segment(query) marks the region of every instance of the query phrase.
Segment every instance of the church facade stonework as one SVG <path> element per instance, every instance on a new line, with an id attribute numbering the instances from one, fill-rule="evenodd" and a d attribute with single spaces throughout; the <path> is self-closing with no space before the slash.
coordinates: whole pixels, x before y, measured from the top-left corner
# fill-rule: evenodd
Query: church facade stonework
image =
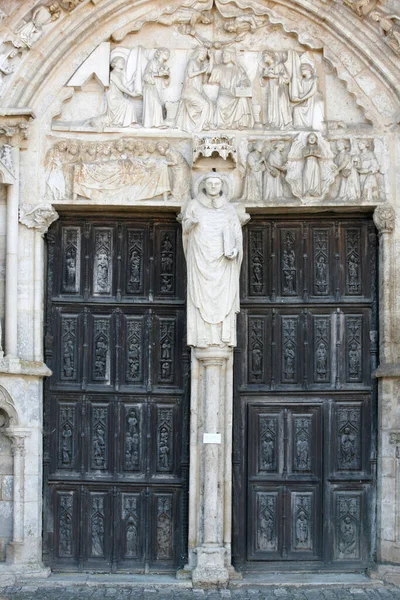
<path id="1" fill-rule="evenodd" d="M 400 195 L 400 14 L 397 0 L 184 0 L 68 0 L 12 1 L 0 3 L 0 562 L 0 582 L 14 581 L 23 575 L 44 576 L 52 570 L 116 572 L 173 572 L 197 586 L 225 585 L 246 570 L 369 570 L 382 576 L 400 568 L 400 278 Z"/>

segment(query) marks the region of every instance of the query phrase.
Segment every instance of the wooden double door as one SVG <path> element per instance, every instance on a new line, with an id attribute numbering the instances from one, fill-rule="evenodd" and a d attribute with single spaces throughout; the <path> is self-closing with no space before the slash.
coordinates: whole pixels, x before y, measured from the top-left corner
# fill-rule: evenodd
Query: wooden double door
<path id="1" fill-rule="evenodd" d="M 245 230 L 245 247 L 241 289 L 242 296 L 238 330 L 239 340 L 235 363 L 234 465 L 234 563 L 242 569 L 288 568 L 358 569 L 374 559 L 376 432 L 375 387 L 370 375 L 377 362 L 376 233 L 371 219 L 358 216 L 341 219 L 336 217 L 268 219 L 254 216 Z"/>
<path id="2" fill-rule="evenodd" d="M 46 360 L 54 374 L 46 383 L 44 427 L 44 561 L 55 569 L 110 571 L 172 570 L 185 563 L 187 543 L 189 356 L 185 343 L 185 270 L 180 229 L 175 217 L 101 218 L 87 216 L 83 218 L 61 217 L 48 232 L 48 284 L 46 330 Z"/>

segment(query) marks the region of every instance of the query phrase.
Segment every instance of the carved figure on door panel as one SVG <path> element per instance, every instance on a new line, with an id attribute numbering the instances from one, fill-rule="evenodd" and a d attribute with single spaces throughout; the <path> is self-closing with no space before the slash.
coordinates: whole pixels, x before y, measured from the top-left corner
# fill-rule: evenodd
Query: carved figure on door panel
<path id="1" fill-rule="evenodd" d="M 284 358 L 284 373 L 286 380 L 290 381 L 295 379 L 295 350 L 294 346 L 290 343 L 288 343 L 284 350 L 283 356 Z"/>
<path id="2" fill-rule="evenodd" d="M 271 469 L 275 463 L 275 441 L 271 434 L 267 434 L 262 443 L 262 467 L 265 469 Z"/>
<path id="3" fill-rule="evenodd" d="M 63 429 L 62 436 L 62 465 L 70 465 L 72 457 L 72 437 L 73 433 L 71 428 L 67 423 Z"/>
<path id="4" fill-rule="evenodd" d="M 190 132 L 198 132 L 210 129 L 212 127 L 214 118 L 214 107 L 212 102 L 204 92 L 203 85 L 210 66 L 208 55 L 208 50 L 203 47 L 195 49 L 187 64 L 184 78 L 184 82 L 175 123 L 175 127 Z"/>
<path id="5" fill-rule="evenodd" d="M 316 353 L 316 365 L 317 379 L 324 379 L 327 373 L 328 367 L 328 352 L 325 343 L 321 341 L 318 346 Z"/>
<path id="6" fill-rule="evenodd" d="M 348 466 L 349 467 L 353 466 L 353 464 L 356 458 L 356 447 L 357 439 L 352 430 L 348 425 L 343 431 L 340 438 L 340 448 L 342 460 L 342 463 L 344 467 Z"/>
<path id="7" fill-rule="evenodd" d="M 285 64 L 288 58 L 288 52 L 272 52 L 266 49 L 262 54 L 262 59 L 260 63 L 260 83 L 265 91 L 264 123 L 267 127 L 277 129 L 284 129 L 288 127 L 292 124 L 292 112 L 289 97 L 289 87 L 290 79 L 288 71 Z"/>
<path id="8" fill-rule="evenodd" d="M 303 512 L 301 512 L 298 517 L 296 523 L 296 541 L 298 546 L 307 546 L 309 541 L 309 520 L 307 515 Z"/>
<path id="9" fill-rule="evenodd" d="M 197 180 L 198 195 L 188 203 L 182 218 L 184 251 L 186 256 L 188 279 L 188 345 L 206 347 L 210 345 L 236 345 L 236 314 L 239 310 L 239 276 L 242 257 L 242 234 L 240 221 L 234 207 L 229 204 L 230 184 L 228 179 L 216 173 L 210 173 Z"/>
<path id="10" fill-rule="evenodd" d="M 307 470 L 309 467 L 309 440 L 307 434 L 305 433 L 301 433 L 296 442 L 296 465 L 298 469 L 303 470 Z"/>
<path id="11" fill-rule="evenodd" d="M 143 126 L 148 128 L 153 127 L 165 127 L 164 118 L 164 109 L 163 90 L 169 83 L 170 73 L 170 69 L 167 63 L 170 56 L 170 51 L 165 48 L 160 48 L 155 51 L 154 57 L 148 62 L 143 75 Z"/>
<path id="12" fill-rule="evenodd" d="M 224 49 L 222 56 L 222 63 L 213 66 L 208 83 L 220 85 L 216 103 L 215 118 L 215 124 L 217 128 L 232 129 L 251 129 L 254 125 L 254 118 L 252 106 L 251 97 L 246 95 L 251 86 L 250 81 L 244 69 L 238 62 L 235 53 L 232 49 Z"/>
<path id="13" fill-rule="evenodd" d="M 357 544 L 357 529 L 355 524 L 350 516 L 346 516 L 341 520 L 339 534 L 339 549 L 342 554 L 346 557 L 351 557 L 355 552 Z"/>

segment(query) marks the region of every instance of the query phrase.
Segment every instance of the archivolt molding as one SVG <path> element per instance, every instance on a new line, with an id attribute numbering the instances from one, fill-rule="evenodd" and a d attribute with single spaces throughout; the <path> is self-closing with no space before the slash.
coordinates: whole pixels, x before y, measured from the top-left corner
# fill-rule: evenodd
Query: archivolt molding
<path id="1" fill-rule="evenodd" d="M 279 0 L 273 1 L 237 0 L 236 4 L 242 8 L 252 8 L 255 14 L 267 14 L 273 24 L 280 24 L 286 32 L 296 35 L 301 43 L 315 49 L 323 49 L 326 60 L 336 69 L 338 76 L 346 85 L 364 111 L 368 119 L 375 123 L 390 124 L 399 108 L 400 59 L 392 52 L 373 25 L 361 19 L 349 8 L 343 5 L 327 3 L 322 0 Z M 63 15 L 48 33 L 26 54 L 2 99 L 2 104 L 6 106 L 32 106 L 37 108 L 39 113 L 44 112 L 71 75 L 100 42 L 110 38 L 114 32 L 132 22 L 141 18 L 150 11 L 155 12 L 165 10 L 165 3 L 161 1 L 140 0 L 134 3 L 129 0 L 99 0 L 96 4 L 85 2 L 80 3 L 73 12 Z M 174 1 L 168 4 L 170 11 L 175 6 L 209 8 L 210 1 Z M 22 8 L 12 15 L 10 27 L 20 20 L 23 12 Z M 25 13 L 32 8 L 33 2 L 25 3 Z M 62 74 L 59 68 L 61 62 L 65 65 Z M 378 91 L 377 85 L 379 79 L 382 85 Z M 228 5 L 227 0 L 221 0 L 221 4 Z M 369 82 L 364 76 L 369 72 Z"/>

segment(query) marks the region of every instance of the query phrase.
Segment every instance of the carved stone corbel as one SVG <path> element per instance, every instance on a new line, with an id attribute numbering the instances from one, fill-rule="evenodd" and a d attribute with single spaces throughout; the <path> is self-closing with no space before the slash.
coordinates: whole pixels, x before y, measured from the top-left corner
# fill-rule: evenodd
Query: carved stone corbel
<path id="1" fill-rule="evenodd" d="M 37 205 L 23 205 L 20 209 L 20 222 L 28 228 L 34 228 L 43 236 L 47 231 L 51 224 L 58 219 L 59 215 L 51 204 L 41 204 Z"/>

